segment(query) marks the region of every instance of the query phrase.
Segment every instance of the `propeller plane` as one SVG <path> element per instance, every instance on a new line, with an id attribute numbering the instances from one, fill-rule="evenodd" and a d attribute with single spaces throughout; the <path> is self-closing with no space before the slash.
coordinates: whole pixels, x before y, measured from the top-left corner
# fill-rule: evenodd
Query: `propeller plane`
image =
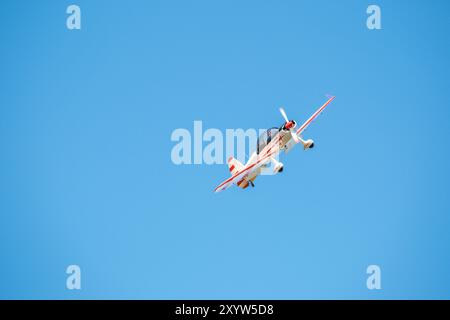
<path id="1" fill-rule="evenodd" d="M 284 109 L 280 107 L 280 113 L 286 122 L 279 128 L 274 127 L 264 131 L 258 139 L 256 150 L 250 157 L 245 165 L 233 157 L 228 158 L 228 165 L 231 176 L 216 187 L 215 192 L 219 192 L 228 188 L 234 184 L 243 189 L 247 188 L 250 184 L 254 188 L 254 181 L 257 176 L 261 174 L 263 168 L 267 167 L 271 162 L 273 165 L 273 173 L 276 174 L 283 171 L 283 164 L 275 159 L 276 155 L 283 150 L 287 153 L 296 145 L 302 143 L 304 150 L 311 149 L 314 147 L 314 141 L 311 139 L 304 140 L 301 135 L 314 119 L 336 98 L 332 96 L 307 120 L 296 130 L 297 124 L 294 120 L 289 120 Z"/>

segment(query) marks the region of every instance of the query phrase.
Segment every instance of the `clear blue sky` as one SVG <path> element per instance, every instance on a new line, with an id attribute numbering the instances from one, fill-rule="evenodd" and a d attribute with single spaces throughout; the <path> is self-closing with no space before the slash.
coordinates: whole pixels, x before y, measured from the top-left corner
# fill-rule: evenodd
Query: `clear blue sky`
<path id="1" fill-rule="evenodd" d="M 119 1 L 10 1 L 1 1 L 0 110 L 0 298 L 8 298 L 340 298 L 450 298 L 450 179 L 449 23 L 450 5 L 448 1 Z M 300 147 L 281 159 L 286 167 L 281 175 L 257 178 L 254 190 L 233 188 L 216 195 L 211 190 L 229 174 L 226 165 L 174 166 L 170 160 L 172 130 L 193 127 L 193 120 L 202 120 L 205 128 L 263 128 L 281 124 L 278 107 L 284 104 L 291 119 L 304 120 L 326 100 L 325 93 L 338 97 L 305 134 L 316 141 L 316 149 L 306 153 Z M 366 267 L 372 263 L 382 267 L 382 291 L 369 291 L 366 287 Z M 82 290 L 76 292 L 65 289 L 67 265 L 78 264 L 82 271 Z M 66 6 L 78 3 L 82 12 L 82 31 L 69 31 L 66 27 Z M 374 2 L 382 9 L 382 30 L 371 31 L 366 28 L 366 7 Z"/>

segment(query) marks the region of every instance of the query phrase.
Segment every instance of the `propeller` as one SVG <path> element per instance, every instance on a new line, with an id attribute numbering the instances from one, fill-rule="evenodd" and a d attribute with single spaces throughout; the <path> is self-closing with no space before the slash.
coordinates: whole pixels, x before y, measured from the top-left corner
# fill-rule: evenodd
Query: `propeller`
<path id="1" fill-rule="evenodd" d="M 286 122 L 284 126 L 287 130 L 288 129 L 294 142 L 297 143 L 301 142 L 301 138 L 298 136 L 294 130 L 295 126 L 295 121 L 291 121 L 289 120 L 285 111 L 284 108 L 280 107 L 279 109 L 281 114 Z"/>
<path id="2" fill-rule="evenodd" d="M 295 121 L 291 120 L 289 120 L 285 111 L 282 107 L 279 110 L 285 121 L 284 127 L 285 129 L 290 130 L 294 128 L 295 126 Z"/>
<path id="3" fill-rule="evenodd" d="M 281 129 L 285 131 L 289 131 L 290 134 L 293 141 L 297 144 L 301 142 L 305 150 L 308 149 L 312 149 L 314 146 L 314 141 L 311 139 L 306 140 L 306 141 L 299 135 L 294 130 L 296 126 L 296 122 L 293 120 L 289 120 L 285 111 L 284 108 L 280 107 L 279 110 L 281 114 L 285 121 L 285 123 Z M 319 115 L 329 102 L 335 98 L 331 97 L 327 102 L 327 103 L 317 110 L 305 123 L 302 127 L 302 132 L 306 126 L 318 115 Z"/>
<path id="4" fill-rule="evenodd" d="M 285 120 L 287 124 L 289 121 L 285 111 L 281 106 L 280 109 L 279 107 L 280 112 Z"/>
<path id="5" fill-rule="evenodd" d="M 285 111 L 281 106 L 279 109 L 281 114 L 283 117 L 285 121 L 284 128 L 291 131 L 296 125 L 295 121 L 291 120 L 289 120 Z"/>

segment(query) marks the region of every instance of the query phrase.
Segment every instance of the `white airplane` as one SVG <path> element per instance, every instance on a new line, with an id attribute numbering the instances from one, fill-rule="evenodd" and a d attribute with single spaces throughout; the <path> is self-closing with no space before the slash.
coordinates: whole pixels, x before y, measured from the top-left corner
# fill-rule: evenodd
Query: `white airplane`
<path id="1" fill-rule="evenodd" d="M 313 139 L 303 140 L 302 135 L 303 132 L 309 125 L 325 108 L 335 97 L 332 96 L 306 121 L 296 130 L 296 122 L 293 120 L 289 120 L 283 108 L 279 108 L 285 122 L 280 128 L 273 127 L 265 131 L 258 139 L 256 150 L 250 157 L 245 165 L 233 157 L 228 158 L 228 165 L 231 173 L 231 177 L 221 183 L 215 190 L 216 193 L 224 190 L 234 184 L 243 189 L 247 188 L 250 184 L 254 188 L 254 181 L 257 176 L 261 174 L 263 168 L 267 167 L 271 162 L 274 166 L 273 172 L 275 174 L 283 171 L 283 164 L 274 158 L 283 149 L 287 154 L 297 143 L 302 143 L 304 150 L 314 148 L 314 143 Z"/>

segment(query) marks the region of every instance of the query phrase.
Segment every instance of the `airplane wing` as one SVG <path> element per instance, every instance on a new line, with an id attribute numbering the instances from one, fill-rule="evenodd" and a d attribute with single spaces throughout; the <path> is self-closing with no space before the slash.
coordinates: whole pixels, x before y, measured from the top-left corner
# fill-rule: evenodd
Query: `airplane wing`
<path id="1" fill-rule="evenodd" d="M 302 126 L 296 131 L 297 135 L 300 135 L 309 125 L 325 108 L 329 103 L 335 99 L 335 96 L 333 96 L 329 98 L 327 102 L 318 109 L 308 120 L 304 122 Z"/>
<path id="2" fill-rule="evenodd" d="M 260 157 L 256 159 L 256 161 L 246 166 L 241 170 L 233 175 L 229 178 L 221 183 L 218 187 L 216 187 L 214 191 L 217 193 L 221 191 L 225 190 L 230 187 L 234 183 L 236 183 L 243 179 L 248 175 L 269 161 L 271 156 L 280 151 L 278 147 L 272 149 Z"/>

